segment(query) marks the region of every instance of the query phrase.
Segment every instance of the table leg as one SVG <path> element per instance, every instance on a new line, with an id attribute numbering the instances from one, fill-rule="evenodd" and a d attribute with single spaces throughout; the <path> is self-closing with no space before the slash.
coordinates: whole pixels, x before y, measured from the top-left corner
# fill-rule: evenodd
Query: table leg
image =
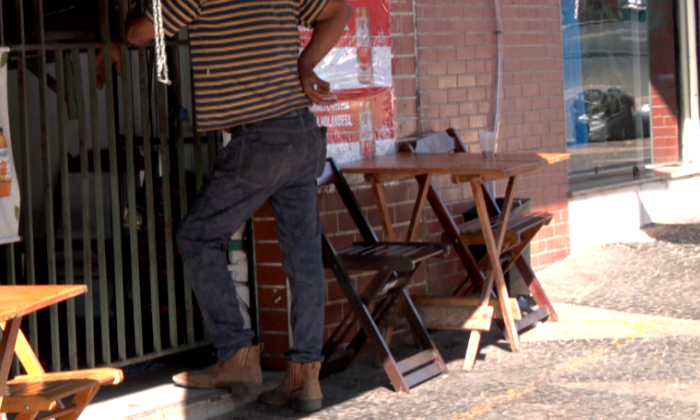
<path id="1" fill-rule="evenodd" d="M 87 406 L 92 400 L 96 395 L 100 387 L 98 383 L 98 385 L 83 391 L 75 395 L 75 396 L 71 402 L 71 406 L 73 407 L 73 411 L 69 414 L 60 418 L 63 420 L 77 420 Z"/>
<path id="2" fill-rule="evenodd" d="M 431 174 L 421 175 L 416 177 L 419 187 L 419 192 L 415 202 L 406 238 L 406 242 L 414 241 L 417 229 L 421 222 L 422 213 L 425 206 L 429 189 L 431 185 Z M 383 228 L 385 232 L 385 241 L 390 242 L 396 242 L 396 234 L 393 228 L 393 224 L 389 212 L 384 188 L 382 182 L 375 177 L 370 177 L 371 183 L 377 204 L 378 211 Z"/>
<path id="3" fill-rule="evenodd" d="M 38 375 L 46 373 L 26 337 L 20 328 L 15 345 L 15 352 L 22 366 L 26 371 L 28 375 Z"/>
<path id="4" fill-rule="evenodd" d="M 377 204 L 377 207 L 384 232 L 384 240 L 388 242 L 395 242 L 396 238 L 391 219 L 389 215 L 385 192 L 382 183 L 375 177 L 371 177 L 371 183 Z"/>
<path id="5" fill-rule="evenodd" d="M 463 370 L 467 371 L 471 371 L 474 366 L 478 355 L 481 337 L 481 331 L 472 330 L 469 337 L 463 365 Z M 485 301 L 487 305 L 490 298 L 490 291 L 493 287 L 493 271 L 487 277 L 487 279 L 482 287 L 480 297 L 481 305 L 483 306 Z"/>
<path id="6" fill-rule="evenodd" d="M 18 334 L 21 322 L 21 316 L 7 321 L 4 323 L 0 323 L 0 327 L 3 331 L 2 341 L 0 342 L 0 393 L 5 389 L 6 382 L 11 368 L 13 358 Z"/>
<path id="7" fill-rule="evenodd" d="M 488 281 L 481 293 L 482 304 L 488 304 L 492 288 L 495 282 L 498 297 L 503 315 L 503 321 L 506 327 L 508 339 L 512 350 L 515 352 L 519 351 L 519 340 L 513 317 L 508 302 L 509 297 L 500 261 L 500 256 L 512 206 L 515 177 L 510 177 L 508 183 L 505 200 L 505 207 L 501 215 L 500 228 L 495 236 L 492 229 L 481 180 L 475 179 L 471 180 L 472 191 L 475 199 L 478 214 L 491 266 L 491 274 L 488 279 L 494 282 Z"/>
<path id="8" fill-rule="evenodd" d="M 431 173 L 426 175 L 421 175 L 416 177 L 419 186 L 419 190 L 414 207 L 406 239 L 407 242 L 411 242 L 415 240 L 415 233 L 421 222 L 421 216 L 425 206 L 428 193 L 431 184 Z"/>
<path id="9" fill-rule="evenodd" d="M 468 248 L 461 240 L 459 229 L 453 218 L 434 185 L 431 182 L 427 197 L 429 203 L 450 241 L 450 245 L 454 248 L 469 275 L 478 286 L 483 286 L 485 282 L 484 274 L 480 269 L 476 260 Z"/>
<path id="10" fill-rule="evenodd" d="M 522 257 L 522 253 L 527 245 L 525 245 L 517 250 L 510 264 L 505 268 L 504 272 L 506 272 L 514 265 L 516 266 L 529 289 L 539 308 L 536 312 L 515 323 L 518 331 L 531 327 L 535 323 L 546 319 L 552 322 L 558 322 L 558 316 L 551 302 L 532 269 Z M 482 183 L 482 191 L 484 192 L 486 204 L 490 215 L 498 215 L 502 213 L 498 207 L 495 199 Z M 530 243 L 532 236 L 527 238 L 526 244 Z"/>

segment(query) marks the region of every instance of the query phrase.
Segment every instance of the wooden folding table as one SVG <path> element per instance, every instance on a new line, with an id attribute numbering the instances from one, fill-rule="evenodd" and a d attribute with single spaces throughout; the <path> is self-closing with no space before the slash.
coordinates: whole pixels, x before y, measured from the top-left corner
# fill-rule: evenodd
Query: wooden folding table
<path id="1" fill-rule="evenodd" d="M 430 204 L 469 274 L 476 282 L 482 285 L 476 315 L 471 317 L 468 329 L 472 329 L 465 359 L 465 367 L 473 363 L 477 354 L 482 331 L 489 329 L 495 312 L 502 318 L 507 338 L 513 351 L 519 351 L 519 338 L 512 303 L 509 298 L 500 259 L 509 218 L 512 210 L 514 186 L 518 176 L 535 170 L 545 165 L 567 159 L 567 154 L 499 153 L 489 156 L 475 153 L 433 154 L 398 153 L 347 163 L 340 167 L 344 173 L 364 174 L 372 184 L 377 201 L 378 209 L 387 240 L 392 241 L 396 240 L 382 185 L 387 182 L 413 176 L 418 180 L 419 189 L 408 231 L 406 241 L 414 240 L 426 202 Z M 460 240 L 460 232 L 453 218 L 431 180 L 432 175 L 449 174 L 470 182 L 483 235 L 490 267 L 487 275 L 480 269 L 476 260 L 469 250 Z M 501 179 L 508 179 L 503 207 L 500 212 L 497 231 L 493 232 L 491 219 L 488 209 L 484 184 Z M 494 284 L 498 302 L 491 299 Z"/>

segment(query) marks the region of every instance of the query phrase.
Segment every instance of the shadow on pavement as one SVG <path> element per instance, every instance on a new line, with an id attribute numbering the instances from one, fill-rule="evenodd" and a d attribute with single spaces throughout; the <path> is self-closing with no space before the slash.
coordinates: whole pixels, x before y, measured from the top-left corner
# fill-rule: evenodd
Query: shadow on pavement
<path id="1" fill-rule="evenodd" d="M 643 230 L 647 235 L 654 239 L 667 242 L 679 244 L 685 244 L 700 245 L 700 224 L 651 224 L 651 225 L 644 227 Z"/>
<path id="2" fill-rule="evenodd" d="M 129 393 L 135 393 L 147 390 L 157 386 L 172 384 L 172 376 L 184 370 L 203 368 L 217 361 L 213 350 L 209 345 L 201 348 L 130 366 L 123 368 L 125 376 L 124 382 L 118 386 L 110 387 L 102 387 L 92 403 L 98 403 L 122 396 Z"/>
<path id="3" fill-rule="evenodd" d="M 315 418 L 333 418 L 338 411 L 351 413 L 349 418 L 353 418 L 352 413 L 363 416 L 367 414 L 369 407 L 357 406 L 358 399 L 363 400 L 362 396 L 371 393 L 379 395 L 379 400 L 391 400 L 397 397 L 388 377 L 378 361 L 369 344 L 346 370 L 323 378 L 321 382 L 324 398 L 324 408 L 314 415 L 296 413 L 287 407 L 278 408 L 266 406 L 257 402 L 247 403 L 215 420 L 255 419 L 260 420 Z M 183 370 L 204 368 L 215 361 L 214 352 L 211 346 L 163 358 L 127 368 L 125 382 L 118 387 L 104 387 L 92 403 L 97 404 L 125 397 L 129 398 L 128 403 L 143 406 L 124 411 L 135 410 L 139 412 L 147 409 L 146 404 L 138 398 L 134 399 L 128 396 L 141 392 L 146 392 L 155 387 L 160 387 L 160 394 L 149 394 L 156 398 L 165 398 L 164 395 L 175 395 L 174 400 L 150 401 L 156 411 L 161 404 L 164 410 L 173 404 L 196 403 L 201 400 L 222 398 L 228 392 L 222 390 L 196 391 L 191 396 L 188 389 L 181 402 L 176 398 L 181 390 L 174 387 L 169 390 L 172 375 Z M 452 364 L 449 375 L 460 374 L 469 335 L 467 331 L 440 331 L 430 333 L 446 363 L 457 362 Z M 510 353 L 510 347 L 496 327 L 490 332 L 482 335 L 482 348 L 477 363 L 488 363 L 485 348 L 493 346 Z M 397 335 L 391 346 L 394 354 L 399 359 L 415 354 L 417 349 L 410 336 Z M 276 386 L 283 378 L 285 372 L 265 372 L 265 381 L 263 389 Z M 239 394 L 241 390 L 231 390 L 232 394 Z M 430 381 L 440 381 L 439 377 Z M 138 418 L 151 418 L 142 416 Z"/>

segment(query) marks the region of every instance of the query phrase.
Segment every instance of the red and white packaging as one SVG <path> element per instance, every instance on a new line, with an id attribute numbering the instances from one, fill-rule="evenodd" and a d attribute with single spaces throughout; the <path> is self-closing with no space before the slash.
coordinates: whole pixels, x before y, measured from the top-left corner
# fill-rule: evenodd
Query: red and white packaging
<path id="1" fill-rule="evenodd" d="M 391 62 L 391 26 L 389 0 L 349 0 L 355 10 L 352 18 L 337 45 L 314 69 L 319 77 L 329 82 L 333 91 L 338 97 L 339 102 L 331 106 L 314 106 L 312 110 L 319 120 L 319 124 L 328 128 L 328 155 L 333 157 L 340 163 L 383 154 L 395 152 L 396 136 L 394 125 L 394 98 Z M 313 31 L 301 28 L 302 49 L 308 44 Z"/>

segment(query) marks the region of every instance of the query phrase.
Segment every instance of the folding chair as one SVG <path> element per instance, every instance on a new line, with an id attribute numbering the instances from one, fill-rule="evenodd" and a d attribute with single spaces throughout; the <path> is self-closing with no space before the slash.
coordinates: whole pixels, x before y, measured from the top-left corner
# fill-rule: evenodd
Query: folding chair
<path id="1" fill-rule="evenodd" d="M 117 385 L 123 381 L 123 373 L 120 369 L 112 368 L 100 368 L 50 373 L 45 372 L 25 336 L 20 329 L 15 345 L 15 353 L 27 375 L 20 375 L 7 382 L 7 392 L 5 397 L 0 403 L 0 412 L 19 413 L 16 420 L 38 420 L 47 419 L 73 420 L 78 418 L 85 408 L 92 400 L 102 385 Z M 48 412 L 41 416 L 40 412 Z"/>
<path id="2" fill-rule="evenodd" d="M 124 375 L 121 369 L 108 367 L 58 372 L 45 372 L 34 352 L 30 344 L 20 329 L 15 346 L 15 353 L 22 366 L 27 373 L 26 375 L 19 375 L 14 378 L 15 381 L 27 381 L 41 379 L 49 381 L 62 380 L 89 380 L 96 381 L 101 386 L 118 385 L 123 381 Z"/>
<path id="3" fill-rule="evenodd" d="M 406 393 L 413 387 L 436 376 L 446 374 L 447 370 L 443 360 L 428 333 L 405 288 L 422 262 L 432 257 L 445 256 L 450 248 L 442 243 L 421 243 L 417 242 L 381 243 L 371 226 L 364 216 L 356 199 L 334 160 L 328 159 L 324 172 L 318 181 L 319 187 L 334 185 L 351 216 L 364 241 L 337 251 L 326 236 L 322 235 L 324 266 L 332 270 L 348 300 L 352 311 L 340 324 L 323 347 L 325 361 L 322 368 L 322 375 L 345 369 L 369 339 L 396 391 Z M 400 299 L 401 311 L 421 351 L 401 361 L 395 359 L 379 330 L 378 326 L 396 300 Z M 376 271 L 375 275 L 363 291 L 358 291 L 354 286 L 349 274 L 349 270 Z M 347 347 L 343 348 L 346 340 L 355 329 L 357 322 L 361 328 L 350 338 Z"/>

